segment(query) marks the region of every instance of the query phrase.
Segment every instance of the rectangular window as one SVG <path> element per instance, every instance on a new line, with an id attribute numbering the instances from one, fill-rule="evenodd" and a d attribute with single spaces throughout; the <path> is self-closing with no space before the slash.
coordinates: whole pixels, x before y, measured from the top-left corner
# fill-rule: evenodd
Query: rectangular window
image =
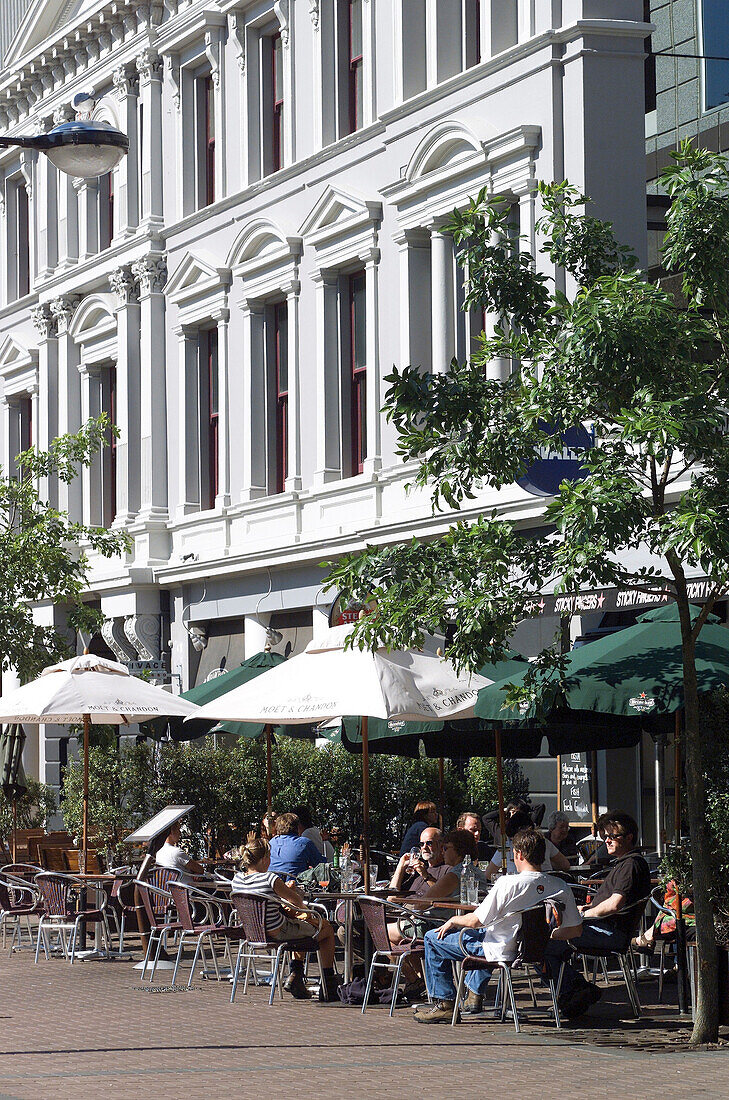
<path id="1" fill-rule="evenodd" d="M 468 68 L 477 64 L 482 60 L 481 31 L 481 5 L 480 0 L 463 0 L 464 57 L 464 67 Z"/>
<path id="2" fill-rule="evenodd" d="M 350 389 L 350 425 L 351 475 L 362 473 L 367 451 L 366 365 L 366 281 L 364 272 L 358 272 L 349 276 L 348 283 L 349 347 Z"/>
<path id="3" fill-rule="evenodd" d="M 273 308 L 274 365 L 275 407 L 275 493 L 285 492 L 285 484 L 288 473 L 288 319 L 286 303 L 278 303 Z"/>
<path id="4" fill-rule="evenodd" d="M 202 334 L 201 391 L 201 408 L 203 412 L 205 435 L 201 449 L 202 458 L 201 501 L 204 507 L 214 508 L 219 485 L 218 447 L 219 424 L 218 373 L 218 334 L 215 328 Z"/>
<path id="5" fill-rule="evenodd" d="M 30 290 L 30 248 L 28 195 L 23 181 L 15 184 L 15 212 L 16 216 L 15 235 L 16 270 L 16 298 L 20 298 L 28 294 Z"/>
<path id="6" fill-rule="evenodd" d="M 33 444 L 33 430 L 32 397 L 23 397 L 20 402 L 20 451 L 28 450 Z"/>
<path id="7" fill-rule="evenodd" d="M 109 248 L 112 242 L 114 227 L 114 186 L 113 171 L 99 178 L 99 245 L 101 251 Z"/>
<path id="8" fill-rule="evenodd" d="M 271 38 L 271 75 L 272 121 L 271 131 L 272 141 L 272 171 L 278 171 L 284 164 L 284 90 L 283 67 L 283 46 L 280 33 L 276 33 Z"/>
<path id="9" fill-rule="evenodd" d="M 363 126 L 363 49 L 362 0 L 348 0 L 349 81 L 348 85 L 349 97 L 349 132 L 353 133 Z"/>
<path id="10" fill-rule="evenodd" d="M 657 90 L 656 79 L 656 57 L 652 50 L 652 36 L 648 36 L 644 41 L 644 46 L 646 55 L 645 60 L 644 80 L 645 86 L 645 110 L 646 114 L 656 110 L 656 94 Z M 651 0 L 643 0 L 643 21 L 651 23 Z"/>
<path id="11" fill-rule="evenodd" d="M 197 209 L 201 209 L 215 202 L 215 144 L 216 138 L 215 121 L 214 87 L 211 74 L 195 78 L 195 108 L 196 112 L 195 123 L 196 130 L 195 139 L 197 159 L 197 192 L 196 199 Z"/>
<path id="12" fill-rule="evenodd" d="M 703 0 L 701 5 L 702 53 L 712 58 L 704 61 L 704 102 L 705 110 L 711 110 L 729 101 L 729 60 L 713 60 L 713 58 L 722 58 L 729 57 L 729 6 L 725 0 Z"/>
<path id="13" fill-rule="evenodd" d="M 117 439 L 110 427 L 116 424 L 117 412 L 117 396 L 116 367 L 110 366 L 103 373 L 101 380 L 101 394 L 102 408 L 109 418 L 110 426 L 107 432 L 106 445 L 101 454 L 101 466 L 102 524 L 106 527 L 110 527 L 116 516 L 117 486 Z"/>

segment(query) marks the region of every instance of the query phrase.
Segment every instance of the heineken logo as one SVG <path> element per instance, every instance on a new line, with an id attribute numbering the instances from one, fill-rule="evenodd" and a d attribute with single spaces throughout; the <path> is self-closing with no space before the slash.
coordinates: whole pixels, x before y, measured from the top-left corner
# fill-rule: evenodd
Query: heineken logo
<path id="1" fill-rule="evenodd" d="M 642 692 L 637 697 L 632 697 L 629 701 L 629 706 L 633 709 L 641 713 L 642 713 L 652 710 L 655 706 L 655 699 Z"/>

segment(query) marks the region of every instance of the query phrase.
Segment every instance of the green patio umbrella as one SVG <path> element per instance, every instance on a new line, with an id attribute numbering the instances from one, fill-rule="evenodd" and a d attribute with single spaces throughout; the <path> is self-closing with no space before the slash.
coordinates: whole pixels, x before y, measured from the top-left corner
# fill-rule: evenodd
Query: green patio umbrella
<path id="1" fill-rule="evenodd" d="M 272 726 L 267 724 L 246 722 L 230 722 L 218 723 L 214 720 L 192 719 L 186 722 L 182 719 L 162 717 L 140 725 L 141 732 L 157 740 L 162 740 L 168 733 L 173 741 L 188 741 L 213 733 L 222 732 L 247 739 L 256 739 L 265 734 L 267 751 L 267 804 L 270 812 L 272 799 L 271 780 L 271 749 L 273 736 L 283 734 L 296 737 L 311 736 L 311 726 Z M 239 666 L 199 685 L 182 694 L 182 698 L 201 706 L 216 699 L 287 660 L 282 654 L 264 650 L 247 659 Z"/>
<path id="2" fill-rule="evenodd" d="M 624 628 L 572 651 L 567 657 L 567 671 L 562 679 L 557 673 L 541 675 L 537 684 L 544 689 L 539 703 L 517 709 L 504 709 L 504 691 L 508 683 L 523 683 L 525 671 L 509 676 L 480 691 L 475 711 L 480 718 L 494 722 L 522 722 L 548 715 L 556 710 L 608 714 L 652 720 L 661 715 L 673 714 L 684 707 L 681 632 L 677 606 L 673 604 L 641 614 L 635 626 Z M 729 683 L 729 630 L 719 624 L 716 616 L 711 616 L 696 642 L 696 668 L 699 691 L 709 692 Z M 691 607 L 692 620 L 698 616 L 701 608 Z"/>
<path id="3" fill-rule="evenodd" d="M 12 804 L 13 821 L 12 832 L 12 859 L 16 862 L 17 800 L 27 792 L 22 757 L 26 736 L 22 725 L 18 723 L 10 723 L 4 727 L 0 737 L 0 783 L 4 795 Z"/>

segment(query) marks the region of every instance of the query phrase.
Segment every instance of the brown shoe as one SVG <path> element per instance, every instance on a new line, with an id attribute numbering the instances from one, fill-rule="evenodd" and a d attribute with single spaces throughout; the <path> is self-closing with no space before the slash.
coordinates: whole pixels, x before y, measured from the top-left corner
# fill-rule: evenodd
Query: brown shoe
<path id="1" fill-rule="evenodd" d="M 297 970 L 290 973 L 283 986 L 284 990 L 289 993 L 296 999 L 311 999 L 311 994 L 304 978 L 303 972 Z"/>
<path id="2" fill-rule="evenodd" d="M 440 1000 L 430 1004 L 417 1007 L 414 1011 L 414 1019 L 420 1023 L 450 1022 L 453 1016 L 454 1006 L 454 1000 Z"/>

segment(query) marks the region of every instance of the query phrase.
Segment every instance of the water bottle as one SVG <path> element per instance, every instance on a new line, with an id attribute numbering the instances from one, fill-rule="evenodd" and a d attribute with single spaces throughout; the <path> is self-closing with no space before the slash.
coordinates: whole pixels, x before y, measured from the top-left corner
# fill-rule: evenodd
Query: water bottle
<path id="1" fill-rule="evenodd" d="M 351 888 L 352 882 L 352 869 L 350 855 L 343 851 L 340 855 L 340 863 L 339 861 L 341 887 L 344 892 L 348 892 Z"/>
<path id="2" fill-rule="evenodd" d="M 470 904 L 470 883 L 473 877 L 473 871 L 471 857 L 467 855 L 463 858 L 460 880 L 460 902 L 466 904 Z"/>
<path id="3" fill-rule="evenodd" d="M 335 843 L 334 847 L 333 856 L 333 864 L 334 868 L 340 868 L 340 849 L 338 843 Z"/>

